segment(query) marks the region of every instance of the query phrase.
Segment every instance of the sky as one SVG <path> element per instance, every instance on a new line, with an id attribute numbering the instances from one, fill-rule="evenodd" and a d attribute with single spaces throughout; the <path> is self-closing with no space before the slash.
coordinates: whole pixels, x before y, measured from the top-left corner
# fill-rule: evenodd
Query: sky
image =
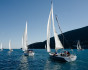
<path id="1" fill-rule="evenodd" d="M 22 44 L 22 35 L 23 35 L 26 24 L 26 20 L 28 23 L 28 44 L 31 44 L 37 42 L 41 42 L 45 40 L 46 40 L 47 27 L 48 19 L 51 7 L 51 0 L 0 0 L 0 44 L 2 41 L 3 48 L 7 49 L 9 45 L 9 40 L 11 40 L 11 45 L 13 49 L 20 48 L 21 48 Z M 76 29 L 83 27 L 88 26 L 88 0 L 53 0 L 53 7 L 54 17 L 55 19 L 55 15 L 58 15 L 58 18 L 62 31 L 65 32 Z M 56 20 L 54 19 L 55 21 L 55 25 L 57 33 L 60 34 L 60 33 Z M 52 33 L 51 36 L 53 36 Z"/>

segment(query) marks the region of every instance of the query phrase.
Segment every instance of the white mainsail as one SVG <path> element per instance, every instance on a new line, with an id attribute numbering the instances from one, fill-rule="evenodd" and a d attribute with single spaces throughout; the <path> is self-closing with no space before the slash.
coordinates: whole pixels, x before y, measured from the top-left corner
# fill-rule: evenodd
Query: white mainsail
<path id="1" fill-rule="evenodd" d="M 23 51 L 26 51 L 27 49 L 27 23 L 26 21 L 26 26 L 23 37 L 23 48 L 22 46 Z"/>
<path id="2" fill-rule="evenodd" d="M 11 50 L 11 40 L 9 40 L 9 50 Z"/>
<path id="3" fill-rule="evenodd" d="M 77 43 L 77 49 L 79 49 L 79 40 Z"/>
<path id="4" fill-rule="evenodd" d="M 55 48 L 56 50 L 64 48 L 60 41 L 60 40 L 57 33 L 56 32 L 55 28 L 54 23 L 53 10 L 53 3 L 52 5 L 52 9 L 51 7 L 52 11 L 52 17 L 53 29 L 55 41 Z"/>
<path id="5" fill-rule="evenodd" d="M 80 43 L 79 41 L 79 49 L 82 49 Z"/>
<path id="6" fill-rule="evenodd" d="M 22 37 L 22 49 L 23 47 L 23 35 Z"/>
<path id="7" fill-rule="evenodd" d="M 46 50 L 46 46 L 45 44 L 45 48 Z"/>
<path id="8" fill-rule="evenodd" d="M 50 31 L 51 19 L 51 12 L 50 10 L 49 18 L 48 18 L 47 31 L 47 52 L 48 52 L 52 51 L 50 49 Z"/>
<path id="9" fill-rule="evenodd" d="M 2 46 L 2 42 L 1 45 L 1 50 L 3 50 Z"/>
<path id="10" fill-rule="evenodd" d="M 77 49 L 81 49 L 80 41 L 78 39 L 77 48 Z"/>

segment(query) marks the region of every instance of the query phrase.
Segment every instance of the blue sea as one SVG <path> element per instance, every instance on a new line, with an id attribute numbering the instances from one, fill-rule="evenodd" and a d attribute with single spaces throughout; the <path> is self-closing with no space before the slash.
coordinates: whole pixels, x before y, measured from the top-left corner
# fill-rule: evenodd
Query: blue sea
<path id="1" fill-rule="evenodd" d="M 9 52 L 8 48 L 7 50 L 0 51 L 0 70 L 88 70 L 88 50 L 78 51 L 75 49 L 74 51 L 77 56 L 77 60 L 73 62 L 67 62 L 63 63 L 56 61 L 54 61 L 50 59 L 48 54 L 45 49 L 34 49 L 35 55 L 33 56 L 25 56 L 23 55 L 23 51 L 20 49 L 14 49 L 13 52 L 9 53 L 8 50 Z"/>

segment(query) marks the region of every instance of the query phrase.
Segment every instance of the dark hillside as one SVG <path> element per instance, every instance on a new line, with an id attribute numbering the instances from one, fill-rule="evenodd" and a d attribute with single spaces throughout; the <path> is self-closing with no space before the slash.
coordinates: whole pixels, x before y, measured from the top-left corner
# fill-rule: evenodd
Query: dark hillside
<path id="1" fill-rule="evenodd" d="M 65 38 L 64 39 L 64 48 L 76 48 L 77 41 L 80 40 L 82 47 L 82 48 L 87 49 L 88 49 L 88 26 L 85 27 L 73 30 L 63 33 Z M 39 42 L 28 45 L 31 47 L 29 48 L 38 49 L 44 49 L 45 47 L 46 41 L 42 42 Z M 51 48 L 55 48 L 54 47 L 55 42 L 54 44 L 54 39 L 53 36 L 50 40 L 52 41 L 50 42 Z M 59 35 L 59 37 L 62 43 L 63 43 L 63 39 L 62 35 Z"/>

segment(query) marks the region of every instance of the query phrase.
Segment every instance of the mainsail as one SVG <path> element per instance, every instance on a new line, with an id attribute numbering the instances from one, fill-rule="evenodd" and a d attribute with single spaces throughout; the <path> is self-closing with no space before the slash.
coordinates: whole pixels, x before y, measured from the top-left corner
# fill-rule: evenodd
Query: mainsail
<path id="1" fill-rule="evenodd" d="M 52 51 L 50 49 L 50 31 L 51 19 L 51 12 L 50 10 L 49 18 L 48 18 L 47 31 L 47 52 L 48 52 Z"/>
<path id="2" fill-rule="evenodd" d="M 3 50 L 2 46 L 2 42 L 1 45 L 1 50 Z"/>
<path id="3" fill-rule="evenodd" d="M 23 47 L 23 35 L 22 37 L 22 49 Z"/>
<path id="4" fill-rule="evenodd" d="M 78 39 L 77 48 L 77 49 L 81 49 L 80 41 Z"/>
<path id="5" fill-rule="evenodd" d="M 9 40 L 9 50 L 11 50 L 11 40 Z"/>
<path id="6" fill-rule="evenodd" d="M 26 26 L 23 37 L 23 48 L 22 46 L 23 51 L 26 51 L 27 49 L 27 23 L 26 21 Z"/>

